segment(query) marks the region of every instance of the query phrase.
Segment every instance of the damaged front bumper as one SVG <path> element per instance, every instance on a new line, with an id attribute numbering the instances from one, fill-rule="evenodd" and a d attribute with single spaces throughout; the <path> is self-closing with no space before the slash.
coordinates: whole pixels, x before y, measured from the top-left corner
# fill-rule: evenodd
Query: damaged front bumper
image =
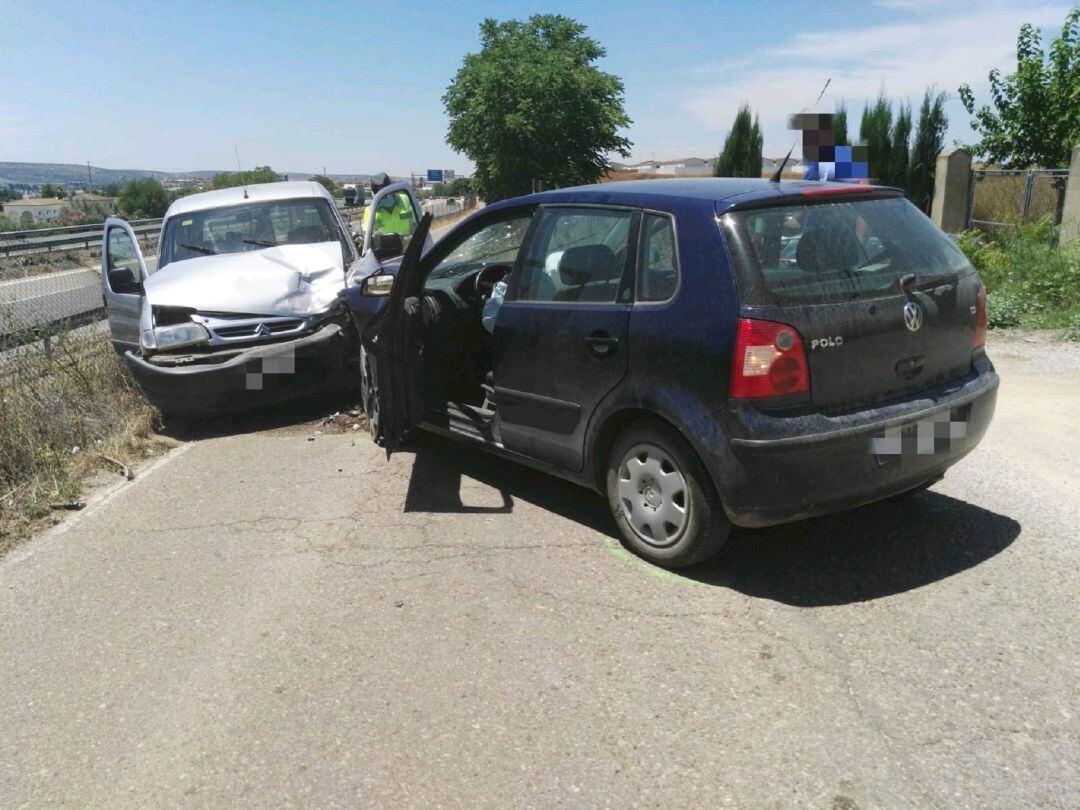
<path id="1" fill-rule="evenodd" d="M 299 397 L 340 390 L 350 384 L 345 365 L 354 350 L 351 332 L 338 323 L 328 322 L 312 333 L 295 339 L 215 351 L 201 354 L 159 354 L 145 358 L 129 351 L 123 355 L 128 367 L 150 401 L 166 413 L 192 417 L 205 417 L 268 406 Z"/>

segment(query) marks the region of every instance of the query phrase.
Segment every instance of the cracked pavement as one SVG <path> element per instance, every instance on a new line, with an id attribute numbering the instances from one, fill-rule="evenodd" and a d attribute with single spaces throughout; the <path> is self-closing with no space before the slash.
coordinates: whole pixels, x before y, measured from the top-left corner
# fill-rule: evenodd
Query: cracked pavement
<path id="1" fill-rule="evenodd" d="M 1039 346 L 998 341 L 990 346 L 1003 378 L 997 418 L 982 446 L 928 493 L 840 515 L 762 531 L 737 531 L 722 556 L 679 575 L 654 569 L 621 550 L 601 499 L 575 487 L 430 436 L 389 460 L 360 432 L 311 436 L 312 425 L 261 425 L 187 442 L 62 525 L 12 551 L 0 565 L 0 807 L 286 806 L 503 807 L 513 806 L 954 807 L 1068 807 L 1080 804 L 1080 647 L 1075 620 L 1080 601 L 1078 564 L 1080 353 L 1071 348 L 1049 359 Z"/>

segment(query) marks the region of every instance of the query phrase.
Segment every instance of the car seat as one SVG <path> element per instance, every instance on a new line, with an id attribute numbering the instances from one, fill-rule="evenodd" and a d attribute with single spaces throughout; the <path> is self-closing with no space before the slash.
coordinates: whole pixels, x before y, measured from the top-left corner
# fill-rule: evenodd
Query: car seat
<path id="1" fill-rule="evenodd" d="M 559 278 L 565 288 L 554 295 L 556 301 L 595 302 L 615 302 L 617 288 L 621 275 L 621 268 L 615 253 L 607 245 L 597 244 L 571 247 L 565 250 L 559 262 Z"/>
<path id="2" fill-rule="evenodd" d="M 291 230 L 288 235 L 288 242 L 291 244 L 304 244 L 324 242 L 333 240 L 327 237 L 326 228 L 318 224 L 297 227 Z"/>
<path id="3" fill-rule="evenodd" d="M 796 262 L 799 269 L 807 272 L 818 273 L 852 269 L 860 263 L 861 253 L 857 237 L 850 228 L 836 226 L 812 230 L 803 234 L 800 238 L 796 250 Z"/>

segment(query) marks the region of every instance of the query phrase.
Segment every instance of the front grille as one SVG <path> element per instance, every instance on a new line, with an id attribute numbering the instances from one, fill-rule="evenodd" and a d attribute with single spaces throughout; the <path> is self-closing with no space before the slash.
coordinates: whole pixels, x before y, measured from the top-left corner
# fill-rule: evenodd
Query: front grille
<path id="1" fill-rule="evenodd" d="M 242 338 L 253 338 L 266 335 L 259 335 L 261 326 L 272 335 L 284 334 L 296 331 L 303 326 L 303 319 L 296 318 L 271 321 L 262 321 L 229 326 L 217 326 L 211 327 L 218 336 L 231 339 Z"/>
<path id="2" fill-rule="evenodd" d="M 288 317 L 270 316 L 262 317 L 252 316 L 240 317 L 204 316 L 198 319 L 211 333 L 211 344 L 236 343 L 269 340 L 281 337 L 298 335 L 306 331 L 309 325 L 308 319 L 299 317 Z"/>

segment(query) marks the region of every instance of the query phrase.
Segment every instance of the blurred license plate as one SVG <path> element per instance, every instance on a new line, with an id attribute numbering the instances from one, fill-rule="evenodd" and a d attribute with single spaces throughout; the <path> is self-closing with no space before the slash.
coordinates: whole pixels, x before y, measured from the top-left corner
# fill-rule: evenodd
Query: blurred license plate
<path id="1" fill-rule="evenodd" d="M 871 450 L 879 466 L 898 462 L 902 456 L 926 456 L 951 452 L 955 441 L 966 439 L 970 405 L 965 405 L 936 415 L 930 418 L 890 428 L 874 436 L 871 440 Z"/>

